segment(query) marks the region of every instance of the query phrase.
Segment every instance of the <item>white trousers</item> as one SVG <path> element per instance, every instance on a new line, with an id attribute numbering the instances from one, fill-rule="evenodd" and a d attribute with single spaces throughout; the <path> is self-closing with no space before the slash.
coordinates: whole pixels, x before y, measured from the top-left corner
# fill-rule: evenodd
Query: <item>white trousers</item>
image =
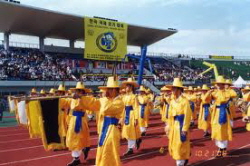
<path id="1" fill-rule="evenodd" d="M 95 116 L 93 114 L 89 114 L 87 115 L 89 119 L 93 118 Z"/>
<path id="2" fill-rule="evenodd" d="M 221 141 L 215 140 L 215 142 L 216 146 L 222 149 L 227 148 L 228 144 L 228 141 L 227 140 L 223 141 Z"/>
<path id="3" fill-rule="evenodd" d="M 140 127 L 140 131 L 142 132 L 146 132 L 147 128 L 145 127 Z"/>
<path id="4" fill-rule="evenodd" d="M 76 158 L 74 157 L 80 157 L 82 151 L 81 150 L 79 151 L 72 151 L 71 154 L 72 152 L 72 157 Z"/>
<path id="5" fill-rule="evenodd" d="M 176 165 L 179 166 L 184 166 L 185 162 L 185 160 L 176 160 Z"/>
<path id="6" fill-rule="evenodd" d="M 136 142 L 136 140 L 128 140 L 128 148 L 131 149 L 135 148 Z"/>

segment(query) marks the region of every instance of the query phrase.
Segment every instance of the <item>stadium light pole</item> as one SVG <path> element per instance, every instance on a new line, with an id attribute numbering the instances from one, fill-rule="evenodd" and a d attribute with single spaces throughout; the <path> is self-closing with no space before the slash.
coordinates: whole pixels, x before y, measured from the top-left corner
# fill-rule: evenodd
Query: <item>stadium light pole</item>
<path id="1" fill-rule="evenodd" d="M 143 45 L 141 48 L 141 55 L 139 68 L 139 72 L 138 81 L 137 79 L 139 86 L 140 84 L 141 86 L 143 77 L 144 65 L 146 57 L 147 49 L 147 45 Z"/>

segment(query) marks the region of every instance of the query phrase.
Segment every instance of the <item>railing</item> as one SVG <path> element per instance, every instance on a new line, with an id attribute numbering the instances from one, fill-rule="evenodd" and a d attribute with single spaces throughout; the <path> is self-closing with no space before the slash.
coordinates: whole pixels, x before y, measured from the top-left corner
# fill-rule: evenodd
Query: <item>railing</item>
<path id="1" fill-rule="evenodd" d="M 28 48 L 34 48 L 39 49 L 39 44 L 30 43 L 16 42 L 9 42 L 9 46 L 11 47 L 15 47 Z"/>
<path id="2" fill-rule="evenodd" d="M 153 52 L 149 52 L 148 51 L 147 56 L 151 57 L 150 56 L 154 57 L 161 56 L 171 58 L 188 59 L 193 59 L 191 58 L 198 59 L 210 59 L 209 56 L 210 55 L 202 55 L 196 54 L 198 55 L 192 54 L 184 54 L 168 53 L 159 53 Z M 250 56 L 234 56 L 234 59 L 232 60 L 250 60 Z M 130 54 L 141 55 L 141 53 L 139 52 L 130 52 Z M 225 59 L 220 59 L 223 60 L 227 60 Z M 219 58 L 218 60 L 220 60 Z"/>
<path id="3" fill-rule="evenodd" d="M 209 59 L 209 55 L 194 54 L 190 54 L 172 53 L 161 53 L 153 52 L 149 52 L 148 51 L 147 56 L 158 57 L 156 56 L 161 57 L 175 58 L 184 59 L 193 59 L 191 58 L 199 59 L 203 59 L 207 60 Z M 20 42 L 14 42 L 10 41 L 9 44 L 10 47 L 14 47 L 29 48 L 35 48 L 39 49 L 39 44 L 30 43 Z M 250 60 L 250 56 L 234 56 L 234 60 Z M 129 54 L 141 55 L 141 53 L 139 52 L 129 52 Z M 0 40 L 0 46 L 3 45 L 4 45 L 4 40 Z M 223 60 L 222 58 L 221 60 Z"/>

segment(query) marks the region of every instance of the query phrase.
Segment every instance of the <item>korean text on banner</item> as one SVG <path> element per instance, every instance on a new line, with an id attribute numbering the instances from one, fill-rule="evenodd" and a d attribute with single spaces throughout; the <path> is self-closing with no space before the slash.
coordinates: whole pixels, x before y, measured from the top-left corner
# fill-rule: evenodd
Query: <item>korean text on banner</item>
<path id="1" fill-rule="evenodd" d="M 101 60 L 110 61 L 122 61 L 125 56 L 127 53 L 127 29 L 128 25 L 124 23 L 108 20 L 96 18 L 90 18 L 86 17 L 84 20 L 85 38 L 85 47 L 84 58 L 89 59 Z"/>

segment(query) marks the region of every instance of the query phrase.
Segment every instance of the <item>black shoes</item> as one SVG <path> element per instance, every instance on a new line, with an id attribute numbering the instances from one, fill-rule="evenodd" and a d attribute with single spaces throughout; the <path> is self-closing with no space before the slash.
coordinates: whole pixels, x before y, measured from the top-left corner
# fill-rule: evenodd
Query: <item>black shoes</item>
<path id="1" fill-rule="evenodd" d="M 205 132 L 203 136 L 205 138 L 210 136 L 210 133 L 209 132 Z"/>
<path id="2" fill-rule="evenodd" d="M 142 136 L 146 136 L 146 132 L 142 132 L 141 135 Z"/>
<path id="3" fill-rule="evenodd" d="M 185 160 L 184 166 L 187 166 L 189 161 L 190 160 Z"/>
<path id="4" fill-rule="evenodd" d="M 82 151 L 84 155 L 84 156 L 85 161 L 88 157 L 89 151 L 90 151 L 90 147 L 87 147 L 82 150 Z"/>
<path id="5" fill-rule="evenodd" d="M 227 155 L 227 151 L 226 148 L 222 149 L 220 148 L 217 152 L 216 158 L 221 158 L 226 156 Z"/>
<path id="6" fill-rule="evenodd" d="M 76 166 L 80 164 L 81 164 L 79 157 L 77 158 L 76 158 L 71 162 L 66 165 L 68 166 Z"/>
<path id="7" fill-rule="evenodd" d="M 194 127 L 195 126 L 195 122 L 193 121 L 190 122 L 190 127 Z"/>
<path id="8" fill-rule="evenodd" d="M 123 156 L 128 156 L 133 154 L 133 149 L 131 148 L 129 148 L 126 153 L 123 154 Z"/>
<path id="9" fill-rule="evenodd" d="M 140 138 L 136 140 L 136 145 L 137 151 L 140 147 L 140 145 L 142 141 Z"/>

